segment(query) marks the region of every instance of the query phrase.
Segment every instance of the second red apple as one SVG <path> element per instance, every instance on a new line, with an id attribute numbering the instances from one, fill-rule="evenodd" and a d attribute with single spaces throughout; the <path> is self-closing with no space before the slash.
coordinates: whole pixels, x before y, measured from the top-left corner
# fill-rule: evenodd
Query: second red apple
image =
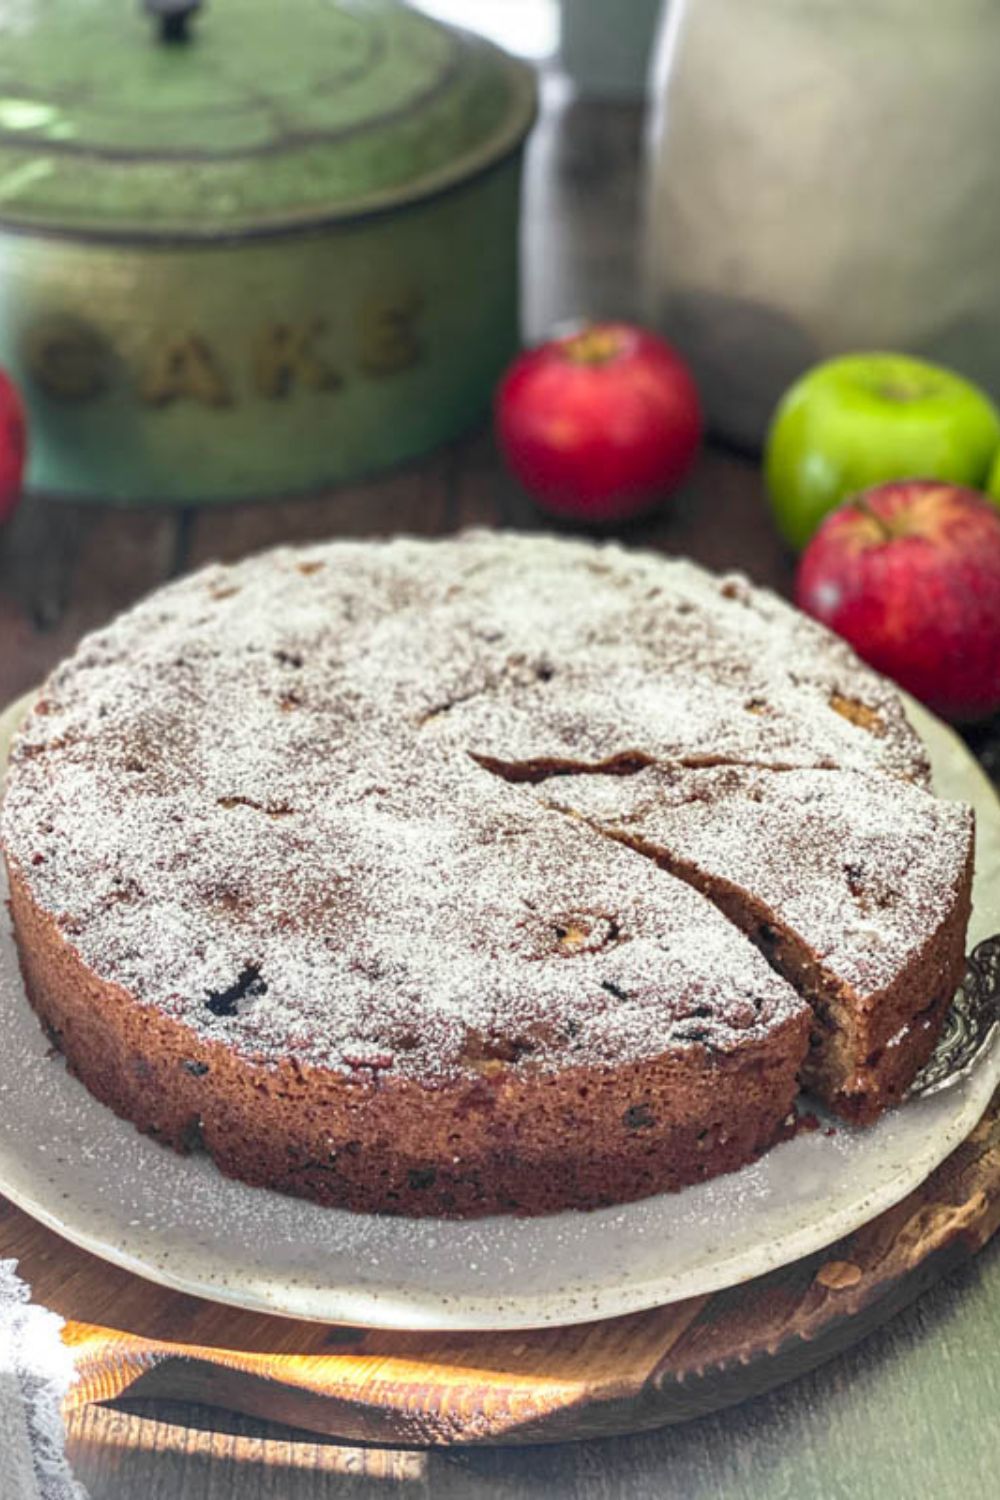
<path id="1" fill-rule="evenodd" d="M 863 658 L 945 718 L 960 722 L 978 720 L 1000 709 L 1000 512 L 977 492 L 934 481 L 915 480 L 882 485 L 859 495 L 828 516 L 802 556 L 796 584 L 796 603 L 846 639 Z"/>

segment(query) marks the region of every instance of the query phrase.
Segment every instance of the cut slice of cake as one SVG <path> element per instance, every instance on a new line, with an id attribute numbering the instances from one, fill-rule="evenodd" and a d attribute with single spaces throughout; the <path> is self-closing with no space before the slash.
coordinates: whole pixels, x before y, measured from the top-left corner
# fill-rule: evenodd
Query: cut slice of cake
<path id="1" fill-rule="evenodd" d="M 973 862 L 973 822 L 970 808 L 936 798 L 904 781 L 844 771 L 796 770 L 781 772 L 745 767 L 702 769 L 648 767 L 631 776 L 571 775 L 549 778 L 536 789 L 549 804 L 583 819 L 645 854 L 702 892 L 755 942 L 773 966 L 807 998 L 814 1012 L 809 1054 L 802 1081 L 840 1113 L 863 1123 L 899 1098 L 932 1049 L 962 974 Z"/>

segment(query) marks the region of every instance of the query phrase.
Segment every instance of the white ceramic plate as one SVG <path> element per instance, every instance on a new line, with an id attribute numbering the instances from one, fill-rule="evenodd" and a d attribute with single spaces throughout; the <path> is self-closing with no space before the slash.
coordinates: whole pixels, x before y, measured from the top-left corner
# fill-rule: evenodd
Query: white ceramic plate
<path id="1" fill-rule="evenodd" d="M 4 906 L 0 946 L 0 1191 L 66 1239 L 154 1281 L 209 1299 L 300 1318 L 392 1328 L 491 1329 L 566 1324 L 630 1312 L 734 1285 L 824 1247 L 891 1206 L 920 1184 L 975 1126 L 1000 1079 L 1000 1046 L 994 1044 L 964 1080 L 890 1113 L 869 1130 L 803 1133 L 746 1169 L 682 1192 L 612 1209 L 531 1219 L 495 1218 L 469 1223 L 358 1216 L 225 1180 L 205 1157 L 182 1158 L 151 1142 L 95 1101 L 53 1058 L 23 995 Z M 974 803 L 978 817 L 978 855 L 969 948 L 1000 929 L 1000 807 L 990 784 L 958 738 L 914 704 L 910 715 L 930 748 L 939 792 Z M 0 719 L 0 758 L 19 713 L 17 705 Z"/>

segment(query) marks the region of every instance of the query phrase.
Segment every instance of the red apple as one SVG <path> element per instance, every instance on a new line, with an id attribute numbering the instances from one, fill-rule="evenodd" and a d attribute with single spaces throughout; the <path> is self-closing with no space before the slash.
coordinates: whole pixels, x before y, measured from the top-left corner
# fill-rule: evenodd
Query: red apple
<path id="1" fill-rule="evenodd" d="M 496 427 L 499 444 L 511 468 L 542 509 L 555 516 L 591 524 L 619 523 L 651 509 L 680 482 L 691 466 L 700 442 L 702 425 L 698 392 L 684 362 L 663 339 L 645 330 L 624 323 L 596 323 L 522 353 L 505 375 L 496 398 Z"/>
<path id="2" fill-rule="evenodd" d="M 1000 512 L 978 492 L 929 479 L 886 483 L 857 495 L 828 516 L 801 557 L 795 598 L 800 607 L 844 637 L 861 656 L 943 717 L 959 722 L 975 721 L 1000 709 Z"/>
<path id="3" fill-rule="evenodd" d="M 16 508 L 20 498 L 26 447 L 24 413 L 16 387 L 8 377 L 0 370 L 0 524 L 8 520 Z"/>

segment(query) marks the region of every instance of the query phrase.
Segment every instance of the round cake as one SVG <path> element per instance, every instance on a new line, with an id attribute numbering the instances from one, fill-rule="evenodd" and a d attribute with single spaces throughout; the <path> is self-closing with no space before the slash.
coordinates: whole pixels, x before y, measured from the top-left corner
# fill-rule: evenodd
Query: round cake
<path id="1" fill-rule="evenodd" d="M 783 1136 L 803 1085 L 847 1118 L 865 1123 L 901 1097 L 932 1050 L 962 972 L 974 836 L 970 809 L 933 796 L 925 753 L 894 691 L 827 632 L 746 580 L 603 544 L 475 532 L 452 540 L 331 543 L 209 568 L 163 589 L 84 642 L 46 683 L 14 742 L 1 822 L 14 929 L 28 997 L 70 1067 L 99 1100 L 176 1150 L 204 1149 L 227 1175 L 353 1210 L 457 1216 L 592 1208 L 686 1185 L 743 1165 Z"/>

